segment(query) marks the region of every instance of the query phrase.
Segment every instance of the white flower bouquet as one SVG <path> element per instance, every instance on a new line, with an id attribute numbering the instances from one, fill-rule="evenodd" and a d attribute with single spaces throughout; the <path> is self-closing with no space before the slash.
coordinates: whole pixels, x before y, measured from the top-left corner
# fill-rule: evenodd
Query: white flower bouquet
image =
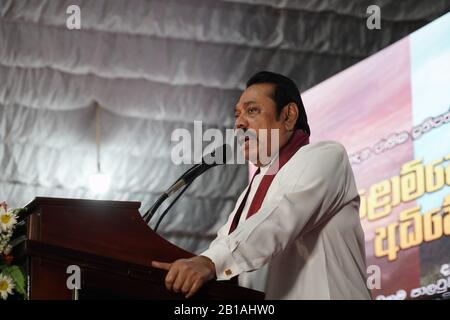
<path id="1" fill-rule="evenodd" d="M 14 257 L 12 253 L 14 245 L 14 231 L 18 222 L 18 216 L 22 209 L 8 210 L 7 206 L 5 202 L 1 202 L 0 205 L 0 300 L 15 299 L 24 299 L 26 294 L 25 289 L 25 279 L 23 271 L 19 265 L 14 264 Z"/>

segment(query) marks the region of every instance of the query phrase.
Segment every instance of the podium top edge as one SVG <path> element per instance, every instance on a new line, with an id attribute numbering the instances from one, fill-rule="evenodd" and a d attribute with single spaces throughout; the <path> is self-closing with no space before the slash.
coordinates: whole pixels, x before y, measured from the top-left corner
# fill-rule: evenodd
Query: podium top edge
<path id="1" fill-rule="evenodd" d="M 29 209 L 32 209 L 38 206 L 45 205 L 59 206 L 88 207 L 96 206 L 107 207 L 122 208 L 133 209 L 137 210 L 141 207 L 141 202 L 127 201 L 98 200 L 88 199 L 62 198 L 42 197 L 36 197 L 29 203 L 25 207 Z"/>

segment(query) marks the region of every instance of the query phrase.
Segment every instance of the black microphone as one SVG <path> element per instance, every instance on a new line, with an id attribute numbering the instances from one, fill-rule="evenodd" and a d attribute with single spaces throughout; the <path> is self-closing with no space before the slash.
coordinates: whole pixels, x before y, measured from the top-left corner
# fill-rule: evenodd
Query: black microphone
<path id="1" fill-rule="evenodd" d="M 223 144 L 222 146 L 215 149 L 210 153 L 204 156 L 201 163 L 194 166 L 188 170 L 170 187 L 163 193 L 147 212 L 146 212 L 143 217 L 147 224 L 156 212 L 158 208 L 166 199 L 177 191 L 184 186 L 189 186 L 192 181 L 205 172 L 209 169 L 218 165 L 225 164 L 232 155 L 232 151 L 231 147 L 227 144 Z M 172 203 L 168 209 L 174 204 Z M 177 198 L 174 202 L 179 199 Z"/>
<path id="2" fill-rule="evenodd" d="M 177 191 L 182 187 L 188 184 L 209 169 L 218 165 L 225 164 L 231 155 L 231 148 L 228 144 L 224 144 L 202 158 L 202 163 L 195 166 L 190 169 L 181 176 L 170 188 L 165 191 L 168 197 Z"/>

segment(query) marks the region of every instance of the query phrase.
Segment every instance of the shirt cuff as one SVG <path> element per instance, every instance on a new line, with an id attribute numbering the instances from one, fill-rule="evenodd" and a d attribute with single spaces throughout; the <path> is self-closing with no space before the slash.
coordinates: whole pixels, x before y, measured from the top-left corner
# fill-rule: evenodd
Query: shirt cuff
<path id="1" fill-rule="evenodd" d="M 228 280 L 236 276 L 242 272 L 242 269 L 238 265 L 233 257 L 231 252 L 227 245 L 223 243 L 217 243 L 199 255 L 207 257 L 214 263 L 216 271 L 217 280 Z"/>

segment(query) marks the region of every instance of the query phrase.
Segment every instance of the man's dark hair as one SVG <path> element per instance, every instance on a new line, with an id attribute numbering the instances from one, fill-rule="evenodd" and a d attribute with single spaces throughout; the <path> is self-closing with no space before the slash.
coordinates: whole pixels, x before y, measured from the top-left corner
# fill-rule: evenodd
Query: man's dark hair
<path id="1" fill-rule="evenodd" d="M 297 129 L 301 129 L 310 135 L 310 129 L 307 121 L 307 117 L 303 103 L 300 94 L 299 90 L 294 81 L 283 75 L 267 71 L 261 71 L 252 76 L 246 83 L 247 88 L 254 84 L 267 83 L 275 85 L 271 98 L 276 103 L 277 109 L 277 117 L 281 114 L 282 108 L 293 101 L 298 106 L 299 114 L 295 128 Z"/>

